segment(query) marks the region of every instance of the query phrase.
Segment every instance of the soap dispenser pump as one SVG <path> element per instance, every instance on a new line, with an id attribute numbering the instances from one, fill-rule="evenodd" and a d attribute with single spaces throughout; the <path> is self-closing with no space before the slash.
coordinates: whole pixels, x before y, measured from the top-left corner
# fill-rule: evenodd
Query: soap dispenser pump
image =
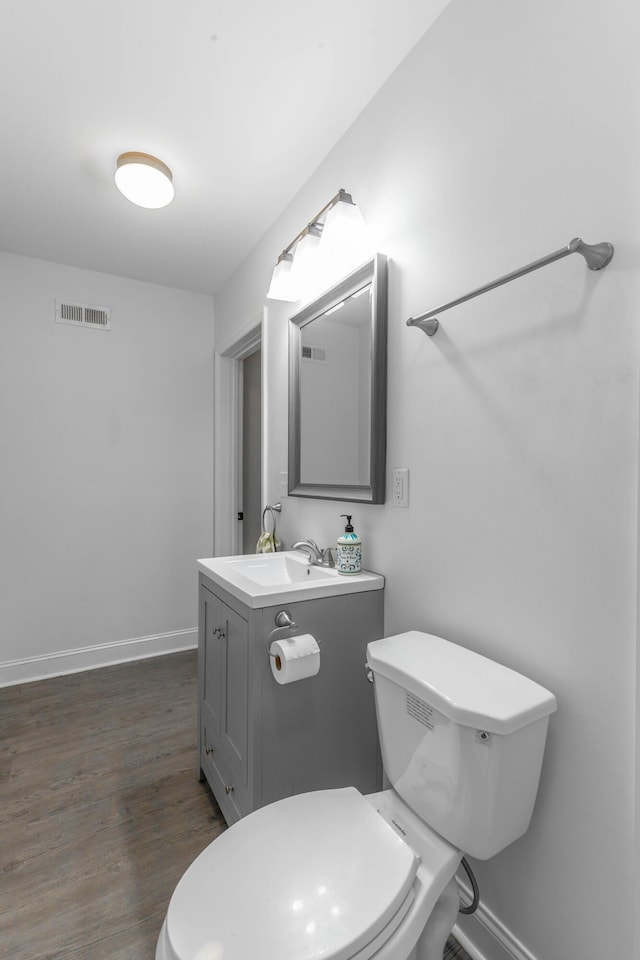
<path id="1" fill-rule="evenodd" d="M 338 573 L 346 575 L 360 574 L 362 567 L 362 562 L 361 541 L 355 532 L 351 523 L 352 515 L 340 515 L 346 518 L 346 522 L 344 534 L 337 539 L 337 547 L 336 568 Z"/>

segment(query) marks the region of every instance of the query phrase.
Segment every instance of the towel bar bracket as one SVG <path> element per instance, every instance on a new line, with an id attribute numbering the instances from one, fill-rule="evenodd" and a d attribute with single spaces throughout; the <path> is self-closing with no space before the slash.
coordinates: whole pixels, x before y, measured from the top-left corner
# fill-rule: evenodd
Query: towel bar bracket
<path id="1" fill-rule="evenodd" d="M 431 318 L 422 320 L 418 318 L 414 319 L 410 317 L 411 323 L 407 320 L 407 325 L 415 326 L 424 331 L 430 337 L 436 333 L 439 327 L 439 322 L 437 318 Z"/>
<path id="2" fill-rule="evenodd" d="M 581 254 L 590 270 L 599 271 L 606 267 L 613 257 L 614 251 L 613 245 L 607 241 L 592 245 L 584 243 L 580 238 L 573 238 L 568 245 L 517 270 L 511 272 L 456 299 L 433 309 L 415 318 L 411 317 L 406 321 L 407 326 L 416 326 L 429 336 L 433 336 L 439 328 L 439 322 L 435 315 L 445 311 L 549 264 L 574 253 Z"/>

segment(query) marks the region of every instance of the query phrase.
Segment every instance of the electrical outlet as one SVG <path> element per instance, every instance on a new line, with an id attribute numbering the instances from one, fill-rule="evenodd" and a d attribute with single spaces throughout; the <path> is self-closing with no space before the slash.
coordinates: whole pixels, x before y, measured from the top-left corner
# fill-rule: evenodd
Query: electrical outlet
<path id="1" fill-rule="evenodd" d="M 395 468 L 392 472 L 392 505 L 402 507 L 408 507 L 409 503 L 409 468 Z"/>
<path id="2" fill-rule="evenodd" d="M 280 471 L 280 496 L 284 497 L 288 496 L 288 471 Z"/>

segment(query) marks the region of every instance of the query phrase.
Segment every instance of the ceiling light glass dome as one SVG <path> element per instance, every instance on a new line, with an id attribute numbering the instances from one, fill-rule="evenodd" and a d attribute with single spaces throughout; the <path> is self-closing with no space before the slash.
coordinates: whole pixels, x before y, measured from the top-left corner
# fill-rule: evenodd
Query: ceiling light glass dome
<path id="1" fill-rule="evenodd" d="M 174 194 L 171 170 L 160 160 L 150 155 L 137 152 L 126 152 L 118 157 L 115 178 L 116 186 L 125 197 L 136 205 L 151 209 L 164 207 L 172 201 Z"/>

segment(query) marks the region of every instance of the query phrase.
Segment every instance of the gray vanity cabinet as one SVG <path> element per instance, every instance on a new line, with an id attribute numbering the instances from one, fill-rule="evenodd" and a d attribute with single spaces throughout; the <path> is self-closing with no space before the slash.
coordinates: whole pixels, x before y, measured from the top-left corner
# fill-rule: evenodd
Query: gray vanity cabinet
<path id="1" fill-rule="evenodd" d="M 199 763 L 201 780 L 205 776 L 229 824 L 257 808 L 291 794 L 352 784 L 365 794 L 381 788 L 381 769 L 373 693 L 365 671 L 366 643 L 383 635 L 383 589 L 286 603 L 255 609 L 247 606 L 204 575 L 200 573 L 198 681 Z M 275 627 L 275 615 L 285 608 L 297 624 L 297 630 L 278 630 L 271 639 L 311 632 L 320 644 L 320 670 L 316 676 L 288 684 L 278 684 L 271 673 L 267 639 Z"/>

